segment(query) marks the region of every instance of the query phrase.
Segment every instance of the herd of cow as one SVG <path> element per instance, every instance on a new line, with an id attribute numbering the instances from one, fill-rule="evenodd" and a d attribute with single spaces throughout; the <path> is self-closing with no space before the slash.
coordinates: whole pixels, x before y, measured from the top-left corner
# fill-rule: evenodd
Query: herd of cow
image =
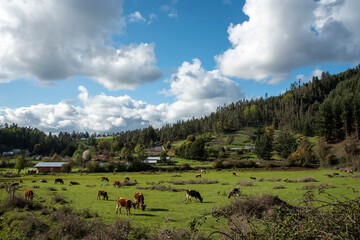
<path id="1" fill-rule="evenodd" d="M 121 207 L 125 207 L 126 211 L 126 215 L 131 214 L 130 211 L 131 207 L 138 210 L 140 206 L 142 211 L 145 211 L 146 204 L 144 202 L 144 195 L 140 192 L 136 192 L 134 195 L 134 202 L 127 198 L 118 197 L 116 205 L 116 215 L 119 212 L 121 215 Z M 194 190 L 186 190 L 186 200 L 191 202 L 191 198 L 194 197 L 196 201 L 197 199 L 201 202 L 203 202 L 203 199 L 198 191 Z M 104 201 L 109 199 L 108 193 L 104 190 L 98 190 L 97 195 L 98 201 L 102 196 Z M 235 196 L 239 197 L 240 193 L 240 188 L 236 187 L 231 189 L 229 195 L 228 193 L 228 198 Z M 34 194 L 31 189 L 25 189 L 24 191 L 25 199 L 33 200 Z M 120 180 L 113 180 L 113 186 L 117 187 L 121 186 Z M 54 182 L 55 184 L 57 183 L 64 184 L 64 180 L 60 178 L 56 178 Z M 106 177 L 101 177 L 101 181 L 105 181 L 109 182 L 109 179 Z M 78 182 L 69 181 L 71 185 L 79 185 Z M 127 177 L 125 177 L 125 182 L 131 180 Z M 42 182 L 48 182 L 44 179 L 39 181 Z M 202 173 L 206 173 L 205 170 L 201 170 Z M 201 177 L 201 174 L 199 174 L 195 177 Z M 137 184 L 136 180 L 133 181 Z M 233 173 L 233 175 L 237 175 Z"/>

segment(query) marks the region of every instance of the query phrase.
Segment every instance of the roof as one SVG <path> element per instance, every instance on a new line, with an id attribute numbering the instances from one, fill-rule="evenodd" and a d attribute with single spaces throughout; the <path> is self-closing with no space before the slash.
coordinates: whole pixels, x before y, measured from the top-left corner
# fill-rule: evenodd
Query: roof
<path id="1" fill-rule="evenodd" d="M 62 167 L 62 165 L 67 164 L 67 162 L 40 162 L 36 164 L 35 167 Z"/>
<path id="2" fill-rule="evenodd" d="M 160 160 L 160 157 L 147 157 L 147 160 Z M 171 159 L 169 158 L 171 157 L 166 157 L 167 160 Z"/>
<path id="3" fill-rule="evenodd" d="M 103 160 L 101 161 L 105 161 L 109 158 L 107 156 L 99 155 L 100 156 L 95 156 L 91 158 L 92 161 Z"/>

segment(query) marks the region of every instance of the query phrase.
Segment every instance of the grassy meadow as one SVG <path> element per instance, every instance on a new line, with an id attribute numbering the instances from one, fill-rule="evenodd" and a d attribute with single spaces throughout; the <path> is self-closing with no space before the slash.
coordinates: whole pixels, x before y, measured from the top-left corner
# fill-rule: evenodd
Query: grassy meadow
<path id="1" fill-rule="evenodd" d="M 220 171 L 210 170 L 202 174 L 202 178 L 194 178 L 199 171 L 140 173 L 94 173 L 84 174 L 76 173 L 52 175 L 28 175 L 20 178 L 24 181 L 15 194 L 22 195 L 24 189 L 29 188 L 34 191 L 34 201 L 41 202 L 45 205 L 57 208 L 64 206 L 69 206 L 79 210 L 89 209 L 91 213 L 95 211 L 104 222 L 110 224 L 117 218 L 122 219 L 128 219 L 137 226 L 151 228 L 171 228 L 176 227 L 188 228 L 192 219 L 213 208 L 226 205 L 231 201 L 226 197 L 232 187 L 240 187 L 242 195 L 257 195 L 268 194 L 277 195 L 281 199 L 293 205 L 299 204 L 306 190 L 301 188 L 307 188 L 315 187 L 315 195 L 320 199 L 328 199 L 326 194 L 317 194 L 317 186 L 321 185 L 333 186 L 324 190 L 337 198 L 353 198 L 358 195 L 360 183 L 360 176 L 353 174 L 349 174 L 333 170 L 324 170 L 315 169 L 311 170 L 286 171 L 278 170 L 247 170 L 243 171 L 224 170 Z M 133 194 L 138 191 L 145 195 L 146 211 L 131 209 L 132 215 L 126 216 L 124 208 L 121 214 L 115 214 L 116 199 L 122 197 L 133 199 Z M 188 189 L 198 190 L 203 198 L 203 203 L 193 201 L 186 203 L 185 192 Z M 201 228 L 205 233 L 215 229 L 222 230 L 227 225 L 217 222 L 213 219 L 209 219 Z M 123 186 L 119 188 L 112 186 L 112 181 L 116 179 L 122 182 L 126 176 L 130 178 L 130 182 L 136 179 L 137 184 L 132 186 Z M 109 195 L 109 200 L 97 200 L 96 194 L 98 189 L 106 190 Z M 282 182 L 286 178 L 290 180 L 315 179 L 317 182 Z M 55 203 L 53 199 L 56 194 L 63 197 L 67 203 Z M 0 184 L 11 181 L 18 182 L 19 178 L 0 178 Z M 0 200 L 2 201 L 8 196 L 3 188 L 0 191 Z M 13 211 L 4 213 L 3 218 L 22 213 Z M 66 184 L 54 184 L 54 178 L 62 178 Z M 149 189 L 153 188 L 159 188 L 163 186 L 168 189 L 164 191 Z M 68 181 L 78 181 L 80 185 L 70 185 Z M 110 182 L 101 181 L 102 176 L 108 177 Z M 326 175 L 332 173 L 339 173 L 331 177 Z M 46 179 L 47 183 L 38 182 L 42 179 Z M 200 180 L 204 183 L 195 183 Z M 250 177 L 256 178 L 254 181 Z"/>

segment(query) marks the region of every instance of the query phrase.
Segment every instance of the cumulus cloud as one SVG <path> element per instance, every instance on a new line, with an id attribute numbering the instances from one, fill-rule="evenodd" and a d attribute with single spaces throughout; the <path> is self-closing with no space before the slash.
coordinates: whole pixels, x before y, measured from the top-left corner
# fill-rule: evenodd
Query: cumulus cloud
<path id="1" fill-rule="evenodd" d="M 231 24 L 228 28 L 229 40 L 232 47 L 215 58 L 221 72 L 225 75 L 239 78 L 276 83 L 290 78 L 291 71 L 299 67 L 332 63 L 353 63 L 360 60 L 360 29 L 357 25 L 360 21 L 360 16 L 357 11 L 360 7 L 360 1 L 338 0 L 322 0 L 318 1 L 310 0 L 295 1 L 287 0 L 247 0 L 243 10 L 250 19 L 239 24 Z"/>
<path id="2" fill-rule="evenodd" d="M 0 1 L 0 82 L 6 82 L 22 78 L 37 80 L 46 85 L 57 80 L 69 79 L 73 76 L 82 76 L 91 78 L 108 88 L 113 90 L 122 89 L 132 89 L 141 84 L 158 79 L 162 74 L 156 65 L 156 61 L 153 44 L 132 44 L 128 46 L 122 46 L 118 49 L 114 48 L 110 38 L 114 34 L 121 34 L 125 23 L 122 13 L 122 1 L 108 0 L 103 1 L 91 0 L 82 0 L 76 1 L 68 0 L 58 1 L 40 0 L 35 2 L 22 0 Z"/>
<path id="3" fill-rule="evenodd" d="M 180 120 L 204 116 L 216 110 L 217 107 L 238 100 L 244 96 L 241 92 L 237 83 L 221 75 L 218 70 L 210 71 L 206 71 L 201 67 L 201 63 L 198 59 L 194 59 L 192 63 L 184 62 L 171 77 L 168 81 L 170 88 L 165 92 L 169 95 L 174 96 L 175 100 L 172 104 L 164 103 L 157 105 L 153 105 L 142 101 L 134 100 L 128 95 L 115 97 L 102 94 L 91 97 L 87 89 L 83 86 L 78 87 L 79 92 L 78 97 L 81 103 L 80 106 L 74 106 L 70 101 L 62 101 L 58 104 L 50 105 L 40 104 L 15 109 L 7 108 L 0 108 L 0 124 L 10 123 L 16 123 L 20 126 L 29 126 L 36 127 L 45 132 L 76 131 L 87 132 L 117 132 L 142 128 L 151 125 L 155 127 L 160 127 L 167 123 L 173 123 Z"/>
<path id="4" fill-rule="evenodd" d="M 180 119 L 187 119 L 193 117 L 200 117 L 215 111 L 217 107 L 238 100 L 243 97 L 243 96 L 237 83 L 221 75 L 219 70 L 207 71 L 202 68 L 200 60 L 194 59 L 192 63 L 184 62 L 175 73 L 171 75 L 170 81 L 170 90 L 166 93 L 175 96 L 175 102 L 171 104 L 166 118 L 171 122 Z"/>

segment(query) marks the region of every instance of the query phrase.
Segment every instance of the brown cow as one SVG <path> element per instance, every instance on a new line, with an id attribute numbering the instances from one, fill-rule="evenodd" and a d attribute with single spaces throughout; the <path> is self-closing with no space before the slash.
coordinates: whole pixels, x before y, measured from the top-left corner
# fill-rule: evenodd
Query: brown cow
<path id="1" fill-rule="evenodd" d="M 121 215 L 121 208 L 124 207 L 126 208 L 126 214 L 127 216 L 129 212 L 130 216 L 131 214 L 130 210 L 132 206 L 133 207 L 135 208 L 134 203 L 129 199 L 123 198 L 119 197 L 121 198 L 118 198 L 116 208 L 116 215 L 118 211 L 118 208 Z"/>
<path id="2" fill-rule="evenodd" d="M 240 194 L 240 188 L 238 187 L 234 188 L 232 188 L 228 196 L 228 198 L 229 198 L 234 195 L 236 195 L 238 198 Z"/>
<path id="3" fill-rule="evenodd" d="M 32 190 L 30 189 L 26 189 L 24 190 L 25 200 L 30 199 L 32 202 L 34 195 L 34 194 Z"/>
<path id="4" fill-rule="evenodd" d="M 201 173 L 206 173 L 206 171 L 205 170 L 201 170 Z"/>
<path id="5" fill-rule="evenodd" d="M 140 192 L 136 192 L 134 195 L 134 201 L 135 199 L 134 207 L 135 209 L 139 209 L 139 205 L 141 206 L 141 210 L 144 211 L 146 206 L 146 204 L 144 202 L 144 195 Z"/>
<path id="6" fill-rule="evenodd" d="M 104 190 L 98 190 L 97 197 L 97 199 L 100 199 L 100 196 L 103 196 L 103 200 L 107 199 L 105 200 L 108 200 L 109 197 L 108 196 L 107 192 Z"/>
<path id="7" fill-rule="evenodd" d="M 221 171 L 221 169 L 220 168 L 216 168 L 216 171 Z"/>
<path id="8" fill-rule="evenodd" d="M 120 187 L 121 185 L 120 181 L 118 180 L 113 180 L 113 186 L 115 186 Z"/>
<path id="9" fill-rule="evenodd" d="M 56 178 L 54 184 L 55 182 L 55 184 L 59 182 L 60 184 L 64 184 L 64 183 L 63 179 L 59 178 Z"/>
<path id="10" fill-rule="evenodd" d="M 101 181 L 105 181 L 109 182 L 109 179 L 106 177 L 101 177 Z"/>
<path id="11" fill-rule="evenodd" d="M 197 174 L 196 177 L 197 178 L 201 178 L 201 174 Z"/>
<path id="12" fill-rule="evenodd" d="M 236 173 L 235 172 L 231 173 L 234 175 L 232 176 L 236 176 Z"/>
<path id="13" fill-rule="evenodd" d="M 79 182 L 71 181 L 70 180 L 70 184 L 73 185 L 80 185 L 80 183 Z"/>
<path id="14" fill-rule="evenodd" d="M 125 180 L 125 182 L 130 180 L 130 178 L 129 177 L 125 177 L 124 182 Z"/>

